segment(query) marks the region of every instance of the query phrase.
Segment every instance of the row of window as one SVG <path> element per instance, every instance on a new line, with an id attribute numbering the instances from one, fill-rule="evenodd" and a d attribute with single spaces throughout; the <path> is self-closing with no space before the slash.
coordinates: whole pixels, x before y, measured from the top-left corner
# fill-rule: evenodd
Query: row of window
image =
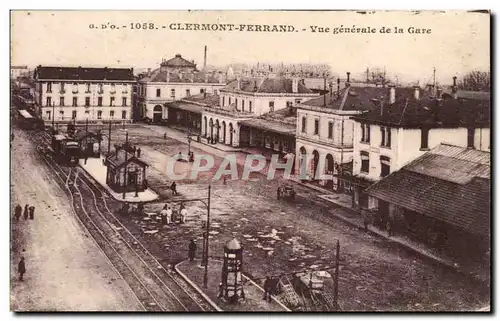
<path id="1" fill-rule="evenodd" d="M 47 86 L 46 90 L 48 94 L 52 92 L 52 84 L 53 83 L 49 82 L 48 81 Z M 128 91 L 128 84 L 124 83 L 123 85 L 122 83 L 122 92 L 125 93 Z M 64 93 L 65 91 L 65 83 L 61 81 L 60 86 L 60 92 Z M 77 92 L 78 90 L 78 83 L 72 83 L 73 87 L 72 88 L 73 92 Z M 91 90 L 91 83 L 87 83 L 85 84 L 86 88 L 86 91 L 88 94 Z M 110 92 L 112 93 L 116 92 L 115 84 L 111 82 L 110 87 L 111 85 Z M 103 92 L 103 85 L 104 84 L 101 83 L 97 84 L 98 88 L 98 92 Z"/>
<path id="2" fill-rule="evenodd" d="M 380 146 L 383 147 L 391 147 L 391 128 L 382 126 L 380 127 L 381 135 L 381 139 Z M 361 142 L 366 143 L 370 143 L 371 137 L 371 129 L 370 125 L 366 124 L 361 124 Z"/>
<path id="3" fill-rule="evenodd" d="M 171 99 L 175 99 L 176 97 L 176 90 L 174 89 L 170 89 L 170 97 Z M 157 88 L 156 91 L 156 97 L 159 98 L 161 97 L 161 88 Z M 185 92 L 185 97 L 190 97 L 191 95 L 191 89 L 186 89 Z M 200 95 L 201 94 L 205 93 L 205 89 L 203 88 L 202 87 L 199 91 Z M 215 89 L 214 93 L 217 94 L 217 92 Z"/>
<path id="4" fill-rule="evenodd" d="M 53 106 L 52 97 L 46 97 L 46 106 Z M 78 97 L 73 97 L 72 100 L 72 106 L 77 108 L 78 104 Z M 86 107 L 90 107 L 90 97 L 85 97 L 85 102 L 84 106 Z M 65 106 L 65 97 L 60 97 L 59 104 L 59 106 Z M 103 102 L 103 97 L 98 97 L 97 104 L 98 107 L 102 106 Z M 109 106 L 114 106 L 115 102 L 115 97 L 110 97 L 110 102 Z M 127 97 L 122 97 L 122 106 L 127 106 Z"/>
<path id="5" fill-rule="evenodd" d="M 381 170 L 380 173 L 380 177 L 384 177 L 390 174 L 390 158 L 386 156 L 380 156 L 380 165 Z M 361 172 L 364 173 L 368 174 L 369 172 L 370 166 L 369 153 L 365 151 L 361 151 L 360 153 L 361 159 Z"/>
<path id="6" fill-rule="evenodd" d="M 77 111 L 73 109 L 71 119 L 76 119 L 77 117 Z M 110 111 L 109 113 L 109 117 L 110 119 L 114 119 L 115 113 L 115 111 Z M 51 111 L 46 111 L 46 119 L 51 120 Z M 64 111 L 59 111 L 59 119 L 63 120 L 64 118 Z M 97 119 L 102 119 L 102 111 L 97 111 Z M 127 115 L 127 111 L 122 111 L 122 119 L 126 119 Z M 85 111 L 85 115 L 87 118 L 90 114 L 89 111 Z"/>
<path id="7" fill-rule="evenodd" d="M 307 118 L 304 116 L 303 115 L 301 122 L 301 129 L 302 133 L 307 133 Z M 315 119 L 314 122 L 314 130 L 313 134 L 319 136 L 320 128 L 319 119 Z M 329 139 L 333 139 L 333 121 L 329 121 L 331 122 L 328 122 L 328 137 Z"/>
<path id="8" fill-rule="evenodd" d="M 238 111 L 240 106 L 243 113 L 246 109 L 245 102 L 247 102 L 243 99 L 241 99 L 241 105 L 240 105 L 239 102 L 238 98 L 236 98 L 235 101 L 235 107 Z M 253 111 L 252 105 L 252 101 L 248 101 L 248 111 L 251 112 Z M 274 111 L 274 101 L 270 101 L 272 102 L 269 102 L 270 111 Z M 222 106 L 225 106 L 226 104 L 226 96 L 223 96 L 222 99 Z M 232 103 L 232 97 L 228 97 L 228 105 L 231 105 Z"/>

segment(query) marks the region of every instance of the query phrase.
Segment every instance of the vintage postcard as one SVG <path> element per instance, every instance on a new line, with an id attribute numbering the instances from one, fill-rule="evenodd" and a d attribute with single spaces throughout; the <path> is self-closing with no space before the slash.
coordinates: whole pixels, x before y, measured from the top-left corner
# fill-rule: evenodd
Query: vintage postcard
<path id="1" fill-rule="evenodd" d="M 491 140 L 490 11 L 41 11 L 15 10 L 10 13 L 11 40 L 10 47 L 11 118 L 10 309 L 16 312 L 51 311 L 234 312 L 285 312 L 490 311 L 491 189 Z"/>

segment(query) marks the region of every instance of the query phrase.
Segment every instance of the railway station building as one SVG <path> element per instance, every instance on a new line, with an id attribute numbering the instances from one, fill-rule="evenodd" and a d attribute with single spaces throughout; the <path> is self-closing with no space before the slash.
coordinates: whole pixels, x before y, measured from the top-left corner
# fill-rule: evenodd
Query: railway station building
<path id="1" fill-rule="evenodd" d="M 35 87 L 35 103 L 45 123 L 65 123 L 71 120 L 77 122 L 102 122 L 112 121 L 122 123 L 131 121 L 132 111 L 132 88 L 135 82 L 132 68 L 115 68 L 67 67 L 39 66 L 34 71 Z"/>
<path id="2" fill-rule="evenodd" d="M 218 94 L 220 89 L 226 87 L 226 75 L 219 71 L 199 71 L 195 63 L 184 58 L 179 53 L 169 60 L 163 59 L 158 68 L 147 73 L 145 77 L 139 80 L 137 92 L 137 117 L 148 122 L 161 123 L 166 122 L 169 116 L 167 103 L 179 100 L 188 97 L 200 94 Z"/>

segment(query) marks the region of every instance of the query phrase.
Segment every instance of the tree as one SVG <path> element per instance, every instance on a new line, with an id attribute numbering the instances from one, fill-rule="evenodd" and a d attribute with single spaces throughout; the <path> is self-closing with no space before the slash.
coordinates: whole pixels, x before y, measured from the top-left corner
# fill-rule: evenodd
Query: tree
<path id="1" fill-rule="evenodd" d="M 457 85 L 459 89 L 465 90 L 476 91 L 485 91 L 490 92 L 491 88 L 490 77 L 490 72 L 476 70 L 468 73 L 461 79 L 459 80 Z"/>

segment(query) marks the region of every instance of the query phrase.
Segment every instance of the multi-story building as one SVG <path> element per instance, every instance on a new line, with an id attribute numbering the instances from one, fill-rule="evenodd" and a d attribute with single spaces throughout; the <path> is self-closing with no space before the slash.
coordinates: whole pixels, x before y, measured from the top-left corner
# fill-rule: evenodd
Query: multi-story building
<path id="1" fill-rule="evenodd" d="M 354 178 L 358 181 L 360 187 L 355 190 L 354 202 L 357 206 L 371 208 L 377 206 L 373 199 L 368 197 L 362 192 L 363 188 L 396 171 L 433 148 L 443 143 L 465 148 L 469 148 L 490 152 L 490 100 L 462 99 L 450 97 L 442 98 L 439 89 L 436 95 L 421 98 L 419 88 L 414 88 L 414 96 L 399 99 L 393 103 L 387 103 L 382 100 L 378 102 L 378 107 L 367 113 L 351 117 L 354 122 L 353 171 Z"/>
<path id="2" fill-rule="evenodd" d="M 220 100 L 219 105 L 223 107 L 233 107 L 236 111 L 248 112 L 260 116 L 260 115 L 290 107 L 303 101 L 314 98 L 320 95 L 313 92 L 305 86 L 303 82 L 297 78 L 288 78 L 282 77 L 280 78 L 239 78 L 228 84 L 225 88 L 220 90 Z"/>
<path id="3" fill-rule="evenodd" d="M 199 94 L 218 94 L 219 90 L 226 85 L 226 76 L 221 72 L 210 72 L 198 71 L 194 62 L 186 60 L 178 53 L 174 58 L 162 61 L 159 68 L 149 73 L 139 81 L 138 87 L 137 114 L 139 118 L 147 121 L 160 122 L 168 118 L 168 110 L 165 104 L 174 101 Z"/>
<path id="4" fill-rule="evenodd" d="M 361 114 L 375 107 L 373 100 L 389 95 L 389 88 L 371 86 L 367 87 L 351 84 L 348 74 L 345 86 L 340 87 L 340 80 L 337 81 L 337 87 L 334 92 L 333 84 L 330 84 L 330 93 L 314 99 L 305 101 L 298 104 L 296 134 L 296 172 L 303 178 L 308 179 L 328 188 L 350 192 L 350 185 L 338 180 L 340 170 L 345 175 L 352 173 L 352 165 L 354 145 L 354 121 L 349 117 Z"/>
<path id="5" fill-rule="evenodd" d="M 114 68 L 66 67 L 56 67 L 38 66 L 35 71 L 35 101 L 43 119 L 47 122 L 61 122 L 70 120 L 95 122 L 106 121 L 129 122 L 131 118 L 132 108 L 132 87 L 135 81 L 132 68 Z"/>
<path id="6" fill-rule="evenodd" d="M 15 79 L 22 76 L 26 77 L 29 76 L 29 70 L 27 66 L 18 66 L 13 65 L 11 68 L 10 75 L 11 79 Z"/>

